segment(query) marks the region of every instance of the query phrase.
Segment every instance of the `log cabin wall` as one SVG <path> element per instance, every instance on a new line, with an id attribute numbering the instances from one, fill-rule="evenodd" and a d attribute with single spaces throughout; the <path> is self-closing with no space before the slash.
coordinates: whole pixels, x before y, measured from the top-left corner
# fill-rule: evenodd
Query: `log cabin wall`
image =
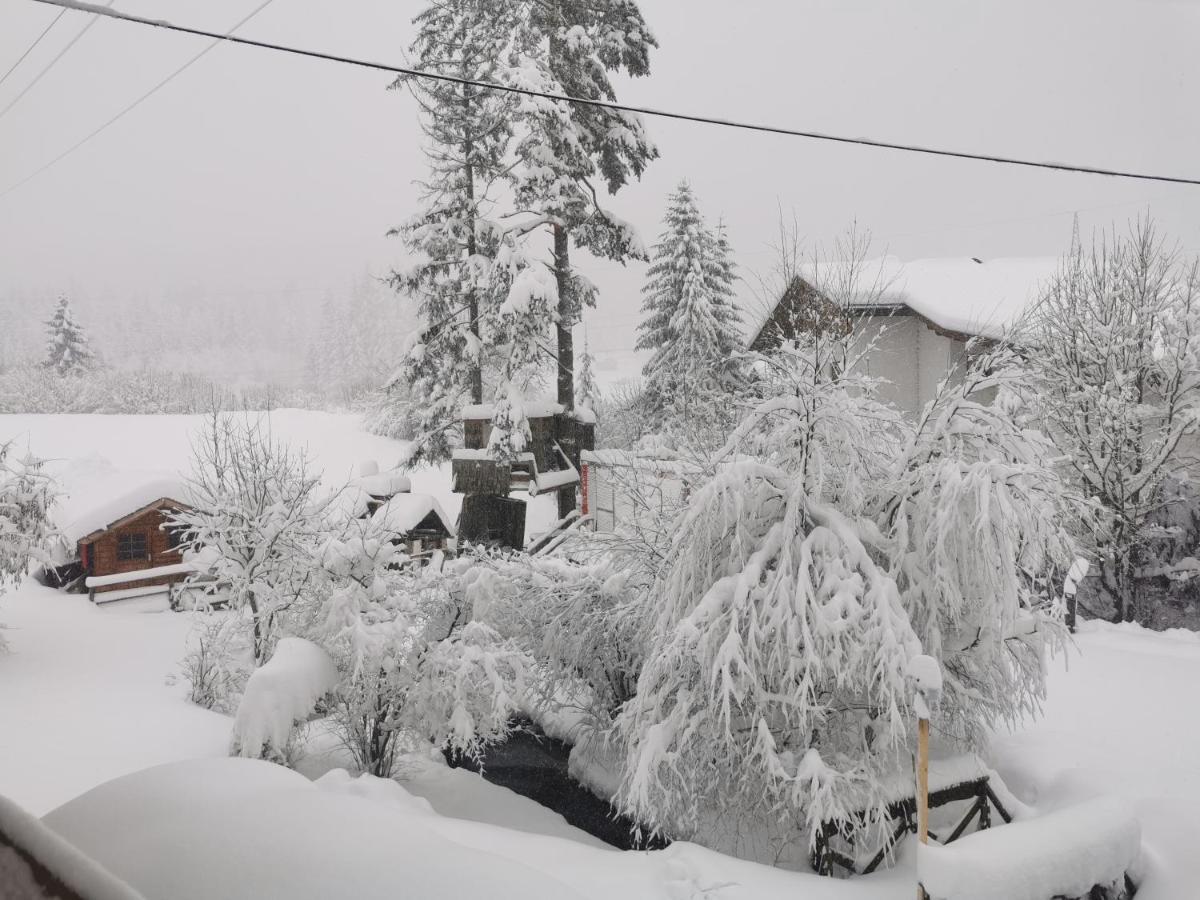
<path id="1" fill-rule="evenodd" d="M 153 508 L 135 518 L 99 535 L 89 543 L 86 556 L 89 576 L 104 576 L 176 564 L 182 560 L 171 544 L 171 533 L 163 528 L 169 509 Z M 166 585 L 181 580 L 181 575 L 159 577 L 141 582 L 137 586 Z M 127 588 L 127 583 L 96 587 L 96 593 Z M 129 550 L 140 547 L 145 546 L 145 552 L 128 559 Z"/>

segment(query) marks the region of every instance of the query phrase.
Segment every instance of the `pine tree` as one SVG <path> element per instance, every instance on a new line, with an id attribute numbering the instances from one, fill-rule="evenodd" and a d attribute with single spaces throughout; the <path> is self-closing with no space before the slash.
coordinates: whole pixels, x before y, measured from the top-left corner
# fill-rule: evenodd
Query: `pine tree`
<path id="1" fill-rule="evenodd" d="M 647 397 L 653 415 L 652 428 L 663 429 L 671 418 L 696 414 L 696 408 L 729 387 L 730 359 L 739 346 L 738 313 L 732 302 L 734 276 L 729 244 L 722 229 L 710 230 L 704 222 L 689 184 L 684 180 L 670 197 L 664 223 L 666 227 L 655 245 L 643 292 L 643 316 L 636 348 L 654 352 L 643 371 L 647 379 Z"/>
<path id="2" fill-rule="evenodd" d="M 57 307 L 51 319 L 46 322 L 48 333 L 47 346 L 47 355 L 44 365 L 60 375 L 79 373 L 91 367 L 94 360 L 94 356 L 85 333 L 80 325 L 74 320 L 68 298 L 64 295 L 60 295 Z"/>
<path id="3" fill-rule="evenodd" d="M 511 121 L 516 100 L 510 95 L 463 84 L 401 77 L 391 87 L 409 87 L 420 108 L 430 174 L 421 185 L 423 209 L 396 230 L 418 262 L 407 271 L 393 273 L 391 284 L 415 299 L 422 328 L 408 347 L 396 378 L 409 384 L 416 433 L 409 462 L 447 460 L 462 404 L 483 402 L 482 369 L 487 341 L 492 272 L 497 240 L 492 219 L 493 191 L 503 174 L 512 134 Z M 410 49 L 413 67 L 458 78 L 488 82 L 501 80 L 500 66 L 514 29 L 511 6 L 499 0 L 434 0 L 414 20 L 419 32 Z"/>

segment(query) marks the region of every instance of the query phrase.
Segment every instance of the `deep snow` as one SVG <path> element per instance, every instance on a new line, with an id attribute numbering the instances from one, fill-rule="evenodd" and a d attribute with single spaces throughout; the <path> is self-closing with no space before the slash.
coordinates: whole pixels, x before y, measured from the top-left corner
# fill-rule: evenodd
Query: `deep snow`
<path id="1" fill-rule="evenodd" d="M 189 704 L 177 669 L 191 624 L 189 615 L 163 612 L 161 599 L 133 600 L 98 609 L 82 595 L 64 595 L 31 582 L 0 598 L 0 616 L 12 652 L 0 656 L 0 792 L 39 816 L 108 780 L 158 764 L 200 757 L 225 757 L 233 720 Z M 1153 633 L 1136 627 L 1085 623 L 1077 637 L 1078 651 L 1053 663 L 1045 718 L 997 738 L 989 759 L 1020 798 L 1045 814 L 1100 795 L 1116 794 L 1130 801 L 1141 820 L 1145 851 L 1141 900 L 1175 900 L 1193 895 L 1200 882 L 1200 856 L 1193 845 L 1200 830 L 1200 705 L 1194 699 L 1200 679 L 1200 635 L 1185 632 Z M 410 774 L 409 794 L 426 797 L 438 815 L 418 825 L 396 823 L 397 832 L 430 830 L 458 849 L 505 857 L 521 867 L 537 856 L 539 872 L 566 882 L 583 897 L 663 897 L 739 897 L 874 898 L 911 896 L 912 866 L 871 878 L 835 881 L 754 866 L 683 844 L 663 855 L 625 854 L 602 848 L 546 810 L 472 775 L 431 766 Z M 177 475 L 189 461 L 188 436 L 200 418 L 176 416 L 0 416 L 0 438 L 24 436 L 71 490 L 67 511 L 105 502 L 129 486 L 120 473 Z M 390 466 L 402 450 L 401 443 L 363 433 L 352 417 L 283 410 L 271 416 L 276 435 L 306 444 L 333 484 L 350 477 L 365 458 Z M 425 470 L 415 475 L 413 489 L 436 494 L 452 516 L 459 507 L 443 471 Z M 367 815 L 372 822 L 422 815 L 396 801 L 396 809 Z M 162 817 L 187 819 L 186 803 L 160 809 Z"/>

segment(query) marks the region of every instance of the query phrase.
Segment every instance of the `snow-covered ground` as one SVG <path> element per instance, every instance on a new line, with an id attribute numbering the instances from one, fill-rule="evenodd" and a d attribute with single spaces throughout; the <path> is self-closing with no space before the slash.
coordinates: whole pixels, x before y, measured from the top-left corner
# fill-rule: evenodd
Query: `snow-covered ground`
<path id="1" fill-rule="evenodd" d="M 0 791 L 39 816 L 114 778 L 160 764 L 227 755 L 232 719 L 189 704 L 178 667 L 191 625 L 189 614 L 162 612 L 160 603 L 130 602 L 103 609 L 30 582 L 0 599 L 0 616 L 11 652 L 0 657 Z M 996 739 L 991 760 L 1015 794 L 1043 814 L 1107 793 L 1128 798 L 1141 818 L 1145 853 L 1141 899 L 1166 900 L 1195 896 L 1200 880 L 1200 857 L 1191 846 L 1200 830 L 1200 705 L 1194 699 L 1200 679 L 1200 635 L 1182 632 L 1156 634 L 1137 627 L 1088 623 L 1077 637 L 1078 651 L 1054 663 L 1045 718 Z M 430 832 L 428 854 L 419 849 L 380 869 L 380 878 L 429 861 L 434 872 L 448 853 L 487 867 L 495 859 L 497 876 L 568 885 L 554 896 L 683 898 L 794 897 L 843 900 L 911 896 L 914 875 L 909 854 L 899 870 L 850 881 L 828 880 L 743 863 L 685 844 L 661 854 L 621 853 L 600 845 L 547 810 L 473 775 L 427 762 L 411 765 L 403 796 L 378 785 L 332 776 L 313 794 L 299 776 L 279 770 L 292 807 L 326 810 L 338 823 L 368 803 L 363 820 L 402 834 Z M 65 510 L 75 512 L 120 492 L 137 473 L 176 475 L 188 465 L 188 435 L 198 424 L 196 417 L 0 416 L 0 439 L 19 436 L 52 464 L 71 494 Z M 402 450 L 400 443 L 364 434 L 351 416 L 279 411 L 271 419 L 277 435 L 307 446 L 332 485 L 346 479 L 366 457 L 389 466 Z M 453 516 L 458 508 L 442 471 L 418 472 L 413 490 L 435 493 Z M 154 814 L 160 821 L 189 816 L 190 793 L 173 802 L 165 794 Z M 74 818 L 72 837 L 87 843 L 87 803 L 49 818 L 64 823 Z M 387 838 L 383 850 L 346 848 L 366 861 L 397 852 L 403 842 Z M 221 767 L 166 781 L 225 779 Z M 101 815 L 110 834 L 91 837 L 99 849 L 119 832 Z M 159 777 L 124 783 L 134 795 Z M 315 759 L 305 775 L 320 776 L 330 767 Z M 158 869 L 139 873 L 148 888 L 162 872 Z M 330 827 L 324 839 L 338 841 L 338 829 Z"/>
<path id="2" fill-rule="evenodd" d="M 993 763 L 1012 792 L 1044 814 L 1098 796 L 1114 795 L 1128 799 L 1141 822 L 1144 854 L 1138 900 L 1180 900 L 1200 896 L 1200 856 L 1195 845 L 1200 833 L 1200 656 L 1200 634 L 1177 630 L 1158 634 L 1136 626 L 1089 622 L 1081 624 L 1077 652 L 1053 663 L 1044 717 L 1010 735 L 997 736 L 992 748 Z"/>

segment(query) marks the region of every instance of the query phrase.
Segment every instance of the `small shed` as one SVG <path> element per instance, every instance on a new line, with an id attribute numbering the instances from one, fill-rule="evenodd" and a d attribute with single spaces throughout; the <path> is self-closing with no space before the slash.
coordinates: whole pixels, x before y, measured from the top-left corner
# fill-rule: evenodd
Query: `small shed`
<path id="1" fill-rule="evenodd" d="M 398 493 L 379 506 L 371 515 L 372 520 L 394 534 L 393 543 L 404 545 L 409 555 L 415 559 L 427 558 L 435 551 L 453 550 L 452 542 L 456 536 L 454 524 L 434 497 L 428 494 Z"/>
<path id="2" fill-rule="evenodd" d="M 162 496 L 143 504 L 77 539 L 78 555 L 92 598 L 98 602 L 157 592 L 183 579 L 192 568 L 183 563 L 179 550 L 181 529 L 169 527 L 170 516 L 189 507 L 175 498 Z"/>

